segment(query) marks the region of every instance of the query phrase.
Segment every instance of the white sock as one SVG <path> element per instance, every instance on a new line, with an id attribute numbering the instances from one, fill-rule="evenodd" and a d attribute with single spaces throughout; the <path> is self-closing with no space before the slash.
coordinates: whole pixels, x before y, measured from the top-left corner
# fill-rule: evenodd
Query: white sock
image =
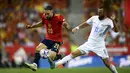
<path id="1" fill-rule="evenodd" d="M 110 68 L 113 73 L 118 73 L 115 66 L 113 65 L 111 65 Z"/>
<path id="2" fill-rule="evenodd" d="M 62 59 L 55 63 L 55 65 L 56 67 L 67 62 L 68 61 L 69 61 L 74 58 L 72 56 L 71 54 L 67 56 L 66 56 Z"/>

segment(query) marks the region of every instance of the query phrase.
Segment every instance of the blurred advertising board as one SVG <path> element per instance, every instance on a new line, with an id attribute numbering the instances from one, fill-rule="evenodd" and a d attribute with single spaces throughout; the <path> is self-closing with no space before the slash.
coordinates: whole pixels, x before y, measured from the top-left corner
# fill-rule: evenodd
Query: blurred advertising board
<path id="1" fill-rule="evenodd" d="M 109 46 L 108 48 L 107 46 L 110 55 L 113 54 L 111 55 L 115 56 L 110 58 L 113 64 L 115 64 L 117 66 L 122 66 L 126 64 L 126 66 L 129 62 L 130 64 L 129 60 L 130 62 L 130 57 L 127 55 L 130 55 L 130 46 L 123 47 L 119 46 Z M 95 56 L 82 56 L 72 60 L 73 61 L 68 62 L 68 64 L 66 66 L 70 68 L 73 67 L 103 67 L 104 65 L 101 59 L 98 57 L 94 55 Z M 14 57 L 22 57 L 25 61 L 26 59 L 28 56 L 28 55 L 32 54 L 33 57 L 35 52 L 35 47 L 37 46 L 31 46 L 33 47 L 27 46 L 6 46 L 6 52 L 8 53 L 10 61 L 13 61 L 14 59 Z M 40 67 L 43 68 L 45 67 L 46 68 L 50 67 L 49 66 L 49 64 L 47 60 L 41 59 L 40 62 Z M 70 64 L 73 63 L 75 64 Z"/>
<path id="2" fill-rule="evenodd" d="M 105 66 L 100 58 L 101 57 L 95 56 L 80 56 L 82 57 L 78 57 L 70 61 L 66 64 L 66 67 L 69 68 L 84 67 L 105 67 Z M 128 56 L 118 56 L 110 57 L 111 62 L 116 66 L 119 67 L 130 67 L 130 55 L 126 55 Z M 40 68 L 49 68 L 50 65 L 49 64 L 47 60 L 48 59 L 41 59 L 39 65 L 40 63 Z"/>

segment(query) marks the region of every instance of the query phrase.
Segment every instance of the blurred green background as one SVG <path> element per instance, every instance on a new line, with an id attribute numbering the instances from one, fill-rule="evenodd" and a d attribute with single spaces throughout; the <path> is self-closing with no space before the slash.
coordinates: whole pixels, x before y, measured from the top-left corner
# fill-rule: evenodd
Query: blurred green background
<path id="1" fill-rule="evenodd" d="M 39 69 L 35 72 L 34 72 L 30 70 L 25 68 L 19 68 L 21 69 L 17 68 L 14 68 L 16 69 L 10 68 L 12 69 L 0 69 L 0 73 L 112 73 L 106 68 L 73 68 L 67 69 L 69 68 L 55 69 L 54 70 L 48 69 Z M 118 68 L 116 69 L 120 72 L 118 73 L 129 73 L 130 72 L 130 68 Z"/>

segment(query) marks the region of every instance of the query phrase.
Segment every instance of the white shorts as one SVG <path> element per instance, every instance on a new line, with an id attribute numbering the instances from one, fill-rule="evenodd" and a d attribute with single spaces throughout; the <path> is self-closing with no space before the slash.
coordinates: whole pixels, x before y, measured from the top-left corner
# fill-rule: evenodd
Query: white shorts
<path id="1" fill-rule="evenodd" d="M 77 48 L 84 54 L 88 54 L 89 52 L 93 52 L 103 59 L 110 57 L 108 55 L 108 54 L 107 50 L 105 46 L 105 44 L 96 44 L 85 42 L 85 43 Z"/>

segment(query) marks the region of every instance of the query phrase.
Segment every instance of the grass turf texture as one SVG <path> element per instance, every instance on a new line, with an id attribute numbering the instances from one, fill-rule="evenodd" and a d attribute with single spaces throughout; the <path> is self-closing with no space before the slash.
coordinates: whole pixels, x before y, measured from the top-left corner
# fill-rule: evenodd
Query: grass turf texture
<path id="1" fill-rule="evenodd" d="M 36 72 L 31 71 L 30 69 L 22 68 L 9 68 L 11 69 L 4 68 L 0 68 L 0 73 L 112 73 L 106 68 L 72 68 L 68 69 L 66 68 L 58 69 L 54 69 L 54 70 L 42 68 L 37 70 Z M 130 73 L 130 68 L 117 68 L 118 72 L 121 73 Z"/>

